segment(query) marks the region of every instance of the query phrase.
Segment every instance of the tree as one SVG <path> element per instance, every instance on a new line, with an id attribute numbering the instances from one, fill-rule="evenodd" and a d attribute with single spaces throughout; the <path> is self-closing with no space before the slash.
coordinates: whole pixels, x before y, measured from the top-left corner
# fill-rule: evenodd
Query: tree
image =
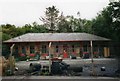
<path id="1" fill-rule="evenodd" d="M 118 41 L 120 41 L 120 0 L 117 2 L 111 2 L 109 5 L 109 12 L 111 9 L 111 14 L 110 14 L 112 18 L 112 27 L 114 31 L 114 34 L 117 35 L 117 38 L 115 35 L 115 38 L 114 39 Z"/>
<path id="2" fill-rule="evenodd" d="M 59 10 L 55 8 L 57 7 L 54 6 L 46 8 L 45 15 L 44 19 L 43 17 L 39 20 L 43 21 L 43 22 L 46 26 L 48 29 L 53 30 L 57 30 L 58 16 Z"/>
<path id="3" fill-rule="evenodd" d="M 59 16 L 58 30 L 60 32 L 81 32 L 92 33 L 92 22 L 89 20 L 78 18 L 74 18 L 74 16 L 67 16 L 65 17 L 62 12 L 61 16 Z"/>
<path id="4" fill-rule="evenodd" d="M 97 35 L 109 38 L 113 40 L 120 41 L 120 12 L 119 14 L 120 10 L 120 1 L 118 2 L 111 2 L 108 7 L 104 8 L 102 12 L 98 14 L 98 16 L 91 22 L 93 22 L 92 29 L 94 30 L 94 34 L 98 34 Z"/>
<path id="5" fill-rule="evenodd" d="M 4 41 L 10 39 L 12 37 L 8 34 L 4 33 L 2 33 L 2 41 Z"/>
<path id="6" fill-rule="evenodd" d="M 35 33 L 44 33 L 48 32 L 48 30 L 47 27 L 46 29 L 44 25 L 40 25 L 36 22 L 33 22 L 32 32 Z"/>
<path id="7" fill-rule="evenodd" d="M 67 17 L 63 16 L 63 12 L 59 18 L 58 29 L 59 32 L 73 32 L 72 26 L 72 22 L 71 22 L 69 17 L 71 16 L 68 17 L 67 15 Z"/>
<path id="8" fill-rule="evenodd" d="M 17 36 L 16 31 L 16 26 L 15 25 L 7 24 L 5 25 L 1 25 L 2 29 L 2 33 L 3 32 L 11 36 L 12 37 L 16 37 Z"/>
<path id="9" fill-rule="evenodd" d="M 109 6 L 112 11 L 111 10 L 111 15 L 113 19 L 113 22 L 117 21 L 120 22 L 120 0 L 117 2 L 112 2 L 108 5 L 111 5 Z"/>
<path id="10" fill-rule="evenodd" d="M 94 32 L 94 34 L 104 37 L 111 39 L 113 40 L 111 41 L 114 41 L 112 45 L 113 45 L 114 49 L 111 49 L 114 51 L 114 55 L 120 56 L 119 53 L 120 55 L 120 49 L 119 51 L 120 42 L 119 44 L 120 38 L 120 1 L 116 2 L 111 2 L 108 7 L 104 8 L 102 12 L 101 10 L 101 14 L 100 12 L 97 17 L 95 19 L 94 18 L 92 22 L 93 22 L 92 28 Z"/>
<path id="11" fill-rule="evenodd" d="M 29 24 L 24 24 L 26 25 L 21 28 L 24 30 L 24 33 L 32 33 L 32 26 Z"/>
<path id="12" fill-rule="evenodd" d="M 97 19 L 93 19 L 92 23 L 93 22 L 92 28 L 94 32 L 95 35 L 96 33 L 96 35 L 108 38 L 111 38 L 110 34 L 111 35 L 110 29 L 111 30 L 110 28 L 112 28 L 108 25 L 111 25 L 108 23 L 111 23 L 107 21 L 106 18 L 108 19 L 110 19 L 106 17 L 108 16 L 100 15 L 100 14 L 95 18 Z"/>

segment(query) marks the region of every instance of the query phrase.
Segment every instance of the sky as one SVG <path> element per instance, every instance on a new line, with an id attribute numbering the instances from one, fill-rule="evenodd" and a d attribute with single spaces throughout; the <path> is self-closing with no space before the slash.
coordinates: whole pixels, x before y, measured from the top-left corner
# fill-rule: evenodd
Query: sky
<path id="1" fill-rule="evenodd" d="M 17 26 L 22 26 L 26 24 L 32 24 L 33 22 L 37 22 L 39 24 L 43 23 L 38 19 L 45 16 L 46 7 L 47 8 L 52 6 L 52 5 L 56 6 L 57 10 L 58 8 L 61 14 L 62 11 L 65 16 L 69 15 L 73 15 L 74 17 L 78 17 L 77 12 L 80 12 L 80 18 L 85 19 L 83 18 L 90 20 L 96 17 L 99 12 L 103 10 L 103 8 L 104 8 L 109 5 L 109 0 L 0 0 L 0 24 L 13 24 Z"/>

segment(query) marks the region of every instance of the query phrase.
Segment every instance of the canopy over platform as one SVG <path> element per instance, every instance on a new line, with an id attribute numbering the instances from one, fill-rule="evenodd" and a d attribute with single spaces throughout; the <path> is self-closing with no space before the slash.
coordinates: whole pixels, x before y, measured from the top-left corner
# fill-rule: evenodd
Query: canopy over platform
<path id="1" fill-rule="evenodd" d="M 102 37 L 91 34 L 85 33 L 29 33 L 13 38 L 3 42 L 8 43 L 12 43 L 17 42 L 15 43 L 20 42 L 49 42 L 49 41 L 53 42 L 57 42 L 58 40 L 58 42 L 67 41 L 109 41 L 111 40 L 103 37 Z"/>

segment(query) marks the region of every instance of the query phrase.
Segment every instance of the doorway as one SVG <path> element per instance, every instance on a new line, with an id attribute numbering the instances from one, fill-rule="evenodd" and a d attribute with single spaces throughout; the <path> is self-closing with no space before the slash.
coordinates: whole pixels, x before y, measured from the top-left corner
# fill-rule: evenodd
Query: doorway
<path id="1" fill-rule="evenodd" d="M 63 46 L 63 58 L 68 58 L 68 46 L 69 45 L 65 44 Z"/>

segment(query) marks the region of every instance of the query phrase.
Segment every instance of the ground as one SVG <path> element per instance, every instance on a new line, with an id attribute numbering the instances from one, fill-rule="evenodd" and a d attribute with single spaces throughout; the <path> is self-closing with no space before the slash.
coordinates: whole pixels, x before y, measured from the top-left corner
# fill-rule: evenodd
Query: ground
<path id="1" fill-rule="evenodd" d="M 47 80 L 52 81 L 89 81 L 87 80 L 92 81 L 120 81 L 120 78 L 108 77 L 74 77 L 76 76 L 72 77 L 60 76 L 10 76 L 8 77 L 4 77 L 3 76 L 2 81 L 14 81 L 12 80 L 17 81 L 29 81 L 27 80 L 32 81 L 49 81 Z"/>
<path id="2" fill-rule="evenodd" d="M 94 72 L 96 76 L 115 76 L 115 73 L 118 69 L 118 60 L 111 58 L 97 58 L 93 60 L 94 62 Z M 76 68 L 83 67 L 83 71 L 81 72 L 80 73 L 81 76 L 89 76 L 91 75 L 93 71 L 92 70 L 92 64 L 91 59 L 83 59 L 77 58 L 79 59 L 65 59 L 62 61 L 70 65 L 70 68 Z M 16 65 L 19 69 L 20 72 L 21 70 L 21 72 L 26 70 L 30 68 L 29 67 L 30 63 L 40 63 L 42 65 L 48 65 L 49 63 L 49 61 L 47 60 L 41 60 L 37 61 L 21 61 L 16 63 Z M 101 69 L 102 67 L 106 69 L 102 71 Z"/>

